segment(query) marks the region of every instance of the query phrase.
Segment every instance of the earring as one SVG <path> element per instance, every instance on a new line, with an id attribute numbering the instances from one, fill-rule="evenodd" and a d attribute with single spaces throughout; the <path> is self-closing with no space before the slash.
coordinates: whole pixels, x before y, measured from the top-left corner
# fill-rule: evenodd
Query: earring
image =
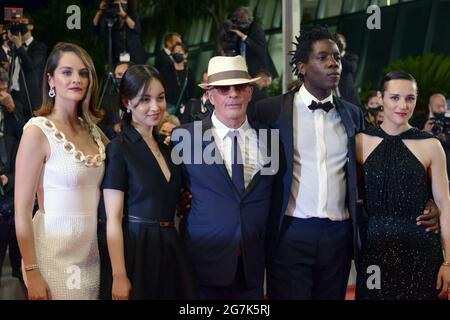
<path id="1" fill-rule="evenodd" d="M 129 113 L 132 111 L 129 109 L 128 108 L 126 112 Z"/>
<path id="2" fill-rule="evenodd" d="M 48 93 L 49 97 L 54 98 L 56 95 L 54 87 L 50 88 L 50 89 Z"/>

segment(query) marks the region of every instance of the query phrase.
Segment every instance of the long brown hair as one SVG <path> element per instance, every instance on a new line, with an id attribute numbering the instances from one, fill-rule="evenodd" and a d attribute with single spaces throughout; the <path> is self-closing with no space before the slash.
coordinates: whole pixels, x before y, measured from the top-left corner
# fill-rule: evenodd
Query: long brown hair
<path id="1" fill-rule="evenodd" d="M 89 74 L 89 83 L 87 92 L 85 97 L 81 104 L 81 110 L 79 110 L 83 119 L 90 123 L 97 123 L 103 116 L 103 112 L 97 108 L 98 89 L 98 81 L 94 65 L 90 56 L 84 49 L 72 43 L 59 42 L 55 45 L 47 60 L 43 77 L 43 87 L 42 91 L 43 101 L 41 106 L 34 114 L 37 116 L 47 116 L 53 111 L 54 105 L 54 98 L 49 97 L 48 94 L 50 87 L 48 81 L 48 76 L 54 76 L 54 72 L 58 65 L 63 52 L 72 52 L 79 57 L 88 70 Z"/>

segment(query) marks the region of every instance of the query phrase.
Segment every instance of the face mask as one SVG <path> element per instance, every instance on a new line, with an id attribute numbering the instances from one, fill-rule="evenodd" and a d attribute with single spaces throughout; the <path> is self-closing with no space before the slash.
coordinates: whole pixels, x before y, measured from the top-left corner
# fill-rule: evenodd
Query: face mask
<path id="1" fill-rule="evenodd" d="M 184 61 L 184 54 L 180 53 L 173 53 L 172 56 L 174 60 L 176 63 L 180 63 Z"/>

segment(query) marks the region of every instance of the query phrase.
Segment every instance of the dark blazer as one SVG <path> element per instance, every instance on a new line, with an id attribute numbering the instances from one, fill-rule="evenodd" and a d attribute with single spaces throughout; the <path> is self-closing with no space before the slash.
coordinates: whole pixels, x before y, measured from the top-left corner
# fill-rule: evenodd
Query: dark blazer
<path id="1" fill-rule="evenodd" d="M 202 98 L 190 98 L 186 103 L 183 113 L 180 113 L 180 108 L 175 114 L 179 119 L 182 124 L 186 124 L 195 121 L 202 120 L 212 114 L 214 108 L 207 99 L 203 105 Z M 203 113 L 202 111 L 202 107 L 206 109 Z"/>
<path id="2" fill-rule="evenodd" d="M 33 111 L 37 109 L 42 103 L 42 83 L 47 55 L 47 48 L 45 44 L 34 39 L 33 40 L 26 50 L 23 46 L 15 50 L 15 54 L 21 59 L 21 66 L 26 83 Z M 21 72 L 19 78 L 20 92 L 15 96 L 13 95 L 14 98 L 18 98 L 23 108 L 23 115 L 25 120 L 27 120 L 32 116 L 30 113 L 29 106 L 24 88 L 25 84 L 24 79 Z"/>
<path id="3" fill-rule="evenodd" d="M 0 156 L 1 170 L 0 174 L 5 174 L 8 178 L 8 182 L 3 188 L 4 195 L 0 195 L 0 217 L 2 221 L 5 221 L 9 224 L 14 224 L 14 202 L 15 168 L 15 160 L 17 152 L 18 147 L 18 143 L 16 139 L 12 137 L 8 136 L 0 137 Z"/>
<path id="4" fill-rule="evenodd" d="M 256 174 L 242 195 L 235 187 L 228 173 L 224 164 L 190 164 L 184 163 L 185 185 L 192 194 L 192 203 L 190 212 L 184 217 L 180 226 L 180 231 L 192 262 L 200 285 L 207 286 L 230 286 L 235 279 L 238 262 L 238 251 L 241 243 L 242 247 L 242 261 L 247 287 L 257 287 L 263 285 L 265 261 L 265 250 L 264 241 L 270 206 L 270 200 L 274 175 L 261 175 L 261 171 Z M 194 155 L 194 148 L 199 144 L 195 140 L 194 132 L 204 132 L 212 127 L 211 117 L 202 120 L 200 130 L 194 128 L 194 122 L 182 127 L 190 133 L 188 139 L 191 155 Z M 214 141 L 203 141 L 201 145 L 201 151 L 209 152 Z M 179 134 L 181 129 L 177 128 L 172 135 L 172 139 Z M 176 142 L 175 151 L 179 148 L 181 142 Z M 251 124 L 254 129 L 262 128 Z"/>
<path id="5" fill-rule="evenodd" d="M 248 72 L 253 78 L 256 74 L 256 73 L 262 70 L 268 71 L 272 76 L 272 78 L 276 78 L 278 75 L 277 71 L 268 50 L 265 33 L 262 27 L 257 24 L 253 22 L 250 26 L 245 42 L 246 44 L 246 61 L 248 68 Z"/>
<path id="6" fill-rule="evenodd" d="M 342 70 L 339 85 L 338 85 L 341 98 L 353 104 L 358 106 L 361 104 L 357 92 L 355 85 L 356 72 L 358 63 L 358 56 L 350 53 L 346 53 L 344 57 L 343 57 L 341 61 L 342 65 Z"/>
<path id="7" fill-rule="evenodd" d="M 268 242 L 269 258 L 273 255 L 276 249 L 280 235 L 280 230 L 282 225 L 289 199 L 293 175 L 294 150 L 293 133 L 293 102 L 295 92 L 291 91 L 286 94 L 260 101 L 256 107 L 256 119 L 261 122 L 268 125 L 275 129 L 279 129 L 280 137 L 280 169 L 276 178 L 272 205 L 273 215 L 273 220 L 269 223 L 268 238 Z M 361 110 L 357 107 L 344 100 L 337 97 L 333 97 L 335 106 L 345 128 L 348 138 L 348 155 L 346 168 L 347 184 L 347 196 L 346 201 L 350 216 L 353 222 L 355 258 L 360 244 L 360 238 L 358 232 L 358 220 L 356 207 L 357 201 L 357 170 L 355 154 L 355 134 L 362 130 L 364 126 L 363 114 Z"/>

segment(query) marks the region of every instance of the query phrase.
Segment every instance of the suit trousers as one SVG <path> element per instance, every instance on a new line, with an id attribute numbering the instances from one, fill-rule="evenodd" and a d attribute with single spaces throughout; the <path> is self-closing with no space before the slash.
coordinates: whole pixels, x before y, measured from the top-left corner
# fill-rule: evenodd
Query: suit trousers
<path id="1" fill-rule="evenodd" d="M 236 272 L 236 276 L 232 284 L 228 286 L 219 287 L 209 286 L 200 286 L 200 299 L 207 300 L 262 300 L 264 295 L 263 292 L 263 286 L 257 287 L 248 287 L 246 284 L 244 271 L 242 261 L 242 255 L 238 259 L 238 264 Z M 219 277 L 221 275 L 216 275 Z"/>
<path id="2" fill-rule="evenodd" d="M 303 219 L 286 216 L 282 226 L 279 245 L 273 259 L 269 264 L 268 273 L 268 293 L 269 299 L 295 300 L 344 300 L 346 292 L 353 250 L 352 233 L 352 220 L 334 221 L 324 218 L 315 218 Z"/>

